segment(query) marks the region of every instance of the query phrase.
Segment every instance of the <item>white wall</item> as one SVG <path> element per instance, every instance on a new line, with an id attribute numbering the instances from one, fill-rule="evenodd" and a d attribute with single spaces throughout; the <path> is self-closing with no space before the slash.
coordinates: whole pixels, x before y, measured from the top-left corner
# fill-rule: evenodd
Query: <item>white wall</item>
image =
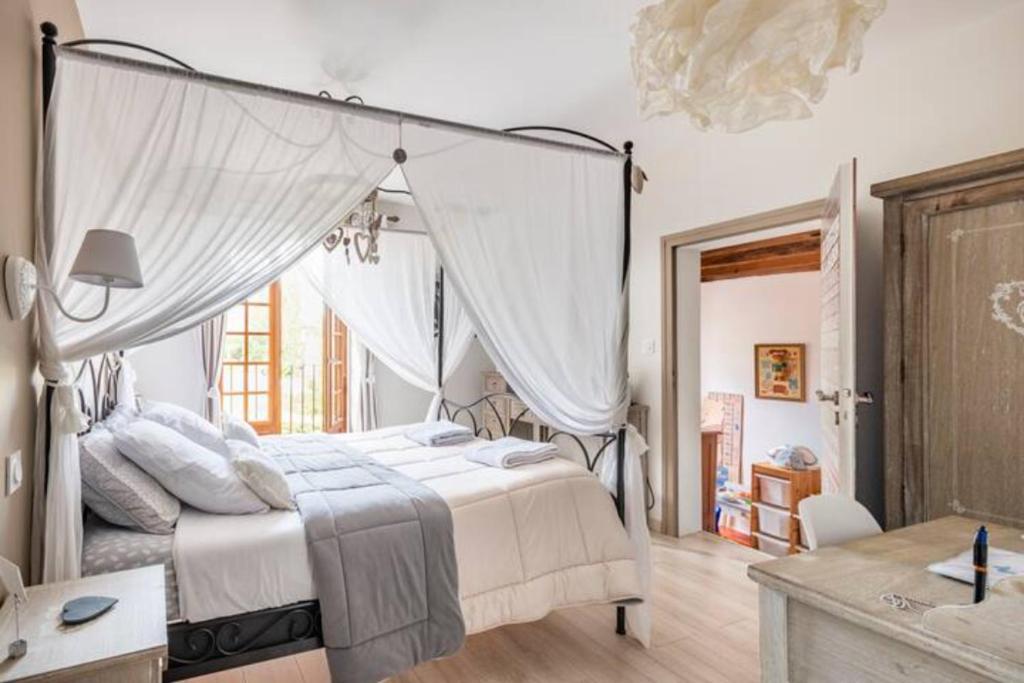
<path id="1" fill-rule="evenodd" d="M 381 427 L 405 424 L 422 421 L 427 413 L 432 398 L 432 394 L 410 385 L 378 361 L 376 369 L 379 423 Z M 467 404 L 483 396 L 483 372 L 494 370 L 494 365 L 484 351 L 478 341 L 474 340 L 461 363 L 446 385 L 445 397 L 456 403 Z"/>
<path id="2" fill-rule="evenodd" d="M 751 464 L 765 459 L 768 449 L 788 443 L 807 446 L 817 454 L 821 448 L 818 404 L 813 397 L 820 373 L 820 357 L 819 272 L 808 272 L 733 279 L 703 283 L 701 287 L 701 396 L 713 391 L 742 394 L 744 398 L 742 483 L 749 485 Z M 758 343 L 806 343 L 806 402 L 796 402 L 756 398 L 753 361 L 753 346 Z"/>
<path id="3" fill-rule="evenodd" d="M 141 398 L 174 403 L 199 413 L 203 413 L 206 397 L 206 390 L 202 367 L 199 333 L 197 328 L 170 338 L 132 350 L 127 356 L 137 374 L 136 389 Z"/>
<path id="4" fill-rule="evenodd" d="M 837 164 L 858 157 L 858 387 L 882 398 L 882 321 L 881 202 L 869 196 L 871 183 L 1024 146 L 1024 43 L 1019 34 L 1024 22 L 1024 3 L 935 3 L 930 0 L 895 0 L 868 33 L 860 72 L 853 76 L 835 73 L 826 96 L 808 120 L 770 124 L 743 134 L 699 133 L 681 115 L 643 121 L 637 116 L 633 85 L 624 82 L 611 91 L 596 92 L 593 101 L 580 103 L 560 121 L 613 140 L 635 140 L 635 157 L 651 178 L 642 195 L 634 201 L 631 307 L 630 372 L 634 398 L 651 406 L 652 479 L 657 498 L 661 497 L 660 462 L 661 406 L 660 236 L 826 196 Z M 878 515 L 882 505 L 881 402 L 862 411 L 858 427 L 858 494 Z M 680 497 L 692 495 L 694 482 L 680 482 Z M 954 21 L 941 20 L 951 13 L 969 14 Z M 641 353 L 648 341 L 656 344 L 653 354 Z"/>

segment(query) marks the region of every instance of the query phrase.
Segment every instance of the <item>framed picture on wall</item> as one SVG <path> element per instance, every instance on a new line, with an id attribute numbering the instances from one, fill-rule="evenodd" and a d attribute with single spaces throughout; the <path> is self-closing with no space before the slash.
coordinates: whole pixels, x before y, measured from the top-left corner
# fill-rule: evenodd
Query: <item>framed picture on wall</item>
<path id="1" fill-rule="evenodd" d="M 806 401 L 805 378 L 806 346 L 802 344 L 755 344 L 754 349 L 755 377 L 755 398 L 797 401 Z"/>

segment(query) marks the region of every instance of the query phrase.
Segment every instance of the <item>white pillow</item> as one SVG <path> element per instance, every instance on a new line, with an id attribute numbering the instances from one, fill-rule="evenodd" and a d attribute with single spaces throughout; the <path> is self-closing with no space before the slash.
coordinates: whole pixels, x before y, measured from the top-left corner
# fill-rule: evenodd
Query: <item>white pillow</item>
<path id="1" fill-rule="evenodd" d="M 249 423 L 234 416 L 225 416 L 223 430 L 223 435 L 226 440 L 235 440 L 244 442 L 258 449 L 260 448 L 259 438 L 257 432 Z"/>
<path id="2" fill-rule="evenodd" d="M 267 505 L 236 475 L 227 459 L 194 442 L 172 429 L 146 419 L 139 419 L 115 433 L 115 443 L 119 451 L 182 501 L 202 511 L 224 514 L 245 514 L 268 511 Z"/>
<path id="3" fill-rule="evenodd" d="M 228 457 L 229 453 L 223 434 L 212 424 L 204 418 L 191 410 L 170 403 L 153 401 L 146 401 L 140 416 L 174 430 L 199 445 L 223 456 Z"/>
<path id="4" fill-rule="evenodd" d="M 235 472 L 259 497 L 273 508 L 291 510 L 296 508 L 286 477 L 281 467 L 273 458 L 244 441 L 229 439 L 227 442 L 232 456 L 231 463 Z"/>
<path id="5" fill-rule="evenodd" d="M 104 427 L 110 431 L 115 432 L 125 427 L 138 418 L 138 414 L 133 410 L 125 406 L 117 406 L 98 426 Z"/>

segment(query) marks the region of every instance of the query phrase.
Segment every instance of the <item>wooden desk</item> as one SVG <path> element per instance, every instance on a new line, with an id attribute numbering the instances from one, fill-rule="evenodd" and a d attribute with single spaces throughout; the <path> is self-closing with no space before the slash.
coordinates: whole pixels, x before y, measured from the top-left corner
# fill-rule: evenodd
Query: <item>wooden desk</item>
<path id="1" fill-rule="evenodd" d="M 17 681 L 72 681 L 79 683 L 159 683 L 167 658 L 167 634 L 163 565 L 82 578 L 78 580 L 28 587 L 28 603 L 21 607 L 21 633 L 28 643 L 28 653 L 20 659 L 0 661 L 0 682 Z M 92 621 L 74 627 L 62 627 L 59 616 L 63 604 L 68 600 L 87 595 L 99 595 L 118 598 L 119 602 L 109 611 Z M 14 637 L 13 601 L 8 599 L 0 616 L 0 646 L 5 657 L 8 644 Z"/>
<path id="2" fill-rule="evenodd" d="M 948 558 L 971 547 L 978 522 L 960 517 L 948 517 L 845 544 L 749 566 L 747 575 L 760 585 L 760 651 L 763 682 L 900 682 L 959 683 L 1024 681 L 1024 635 L 1012 624 L 1024 614 L 1024 599 L 1018 578 L 1010 587 L 999 584 L 982 605 L 957 611 L 957 627 L 925 613 L 933 606 L 971 604 L 973 587 L 927 572 L 926 565 Z M 989 523 L 991 546 L 1024 553 L 1021 530 Z M 913 599 L 921 606 L 909 611 L 900 611 L 882 601 L 882 595 L 893 593 Z M 939 610 L 948 617 L 951 610 Z"/>

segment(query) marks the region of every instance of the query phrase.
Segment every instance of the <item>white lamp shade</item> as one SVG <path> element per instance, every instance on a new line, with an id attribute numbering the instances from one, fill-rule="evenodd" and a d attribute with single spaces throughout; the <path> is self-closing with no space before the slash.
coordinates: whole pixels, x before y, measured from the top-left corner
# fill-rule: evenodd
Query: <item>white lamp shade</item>
<path id="1" fill-rule="evenodd" d="M 142 288 L 143 281 L 133 236 L 122 232 L 104 229 L 92 229 L 86 233 L 71 270 L 70 278 L 85 283 L 116 288 Z"/>

